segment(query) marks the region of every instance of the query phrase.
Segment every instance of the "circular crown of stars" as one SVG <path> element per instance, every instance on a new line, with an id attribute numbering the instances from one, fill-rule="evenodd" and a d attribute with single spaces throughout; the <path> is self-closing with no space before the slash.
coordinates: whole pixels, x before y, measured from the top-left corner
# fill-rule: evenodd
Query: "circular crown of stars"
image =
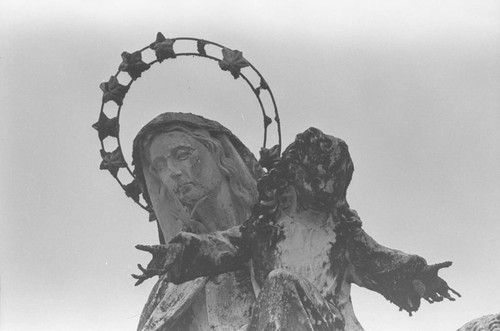
<path id="1" fill-rule="evenodd" d="M 219 44 L 206 40 L 187 37 L 167 38 L 160 31 L 153 43 L 133 53 L 125 52 L 121 54 L 122 61 L 116 74 L 112 75 L 108 81 L 100 84 L 100 88 L 103 92 L 101 106 L 98 121 L 91 126 L 97 130 L 101 146 L 100 152 L 102 160 L 100 166 L 100 170 L 107 170 L 114 177 L 125 192 L 126 196 L 130 197 L 137 204 L 150 213 L 150 221 L 155 220 L 154 212 L 148 202 L 142 197 L 142 188 L 123 155 L 119 133 L 119 123 L 121 111 L 125 97 L 133 83 L 155 64 L 183 56 L 202 57 L 217 61 L 221 70 L 227 71 L 236 79 L 241 77 L 249 86 L 258 100 L 263 117 L 264 135 L 260 161 L 264 167 L 269 167 L 270 163 L 279 156 L 281 149 L 281 129 L 278 111 L 272 91 L 262 75 L 249 61 L 244 58 L 242 52 L 238 50 L 232 50 Z M 267 132 L 268 126 L 272 123 L 272 119 L 267 114 L 260 94 L 264 91 L 268 93 L 272 103 L 278 136 L 278 145 L 266 150 Z M 177 41 L 195 43 L 196 47 L 195 51 L 177 53 L 174 48 Z M 115 117 L 109 118 L 104 111 L 105 107 L 112 100 L 118 107 Z M 104 141 L 110 137 L 116 139 L 116 149 L 110 152 L 105 149 Z M 154 52 L 156 59 L 151 62 L 147 63 L 142 60 L 142 52 Z M 252 70 L 260 80 L 254 84 L 241 70 Z M 119 77 L 122 72 L 126 72 L 131 79 L 124 85 L 120 83 Z M 129 182 L 117 175 L 121 169 L 125 170 L 125 176 L 129 175 Z M 223 57 L 210 55 L 218 50 Z M 209 47 L 211 52 L 206 52 Z"/>

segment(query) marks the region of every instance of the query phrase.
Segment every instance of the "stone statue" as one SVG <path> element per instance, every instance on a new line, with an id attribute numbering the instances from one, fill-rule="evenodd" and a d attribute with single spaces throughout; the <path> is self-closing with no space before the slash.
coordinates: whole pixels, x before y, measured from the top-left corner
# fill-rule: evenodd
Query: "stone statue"
<path id="1" fill-rule="evenodd" d="M 438 274 L 439 269 L 450 266 L 451 262 L 428 265 L 422 257 L 381 246 L 363 231 L 360 217 L 347 203 L 346 194 L 354 168 L 345 142 L 311 127 L 299 135 L 281 155 L 281 126 L 275 99 L 266 80 L 239 50 L 233 50 L 214 42 L 196 38 L 166 38 L 159 32 L 154 42 L 135 52 L 124 52 L 117 72 L 99 86 L 103 92 L 99 119 L 93 126 L 98 132 L 101 148 L 101 169 L 109 171 L 131 199 L 151 214 L 149 219 L 158 221 L 160 245 L 136 245 L 138 249 L 150 252 L 153 256 L 146 269 L 139 265 L 142 274 L 134 276 L 137 285 L 154 276 L 159 276 L 141 315 L 138 329 L 146 331 L 159 330 L 185 331 L 336 330 L 358 331 L 363 330 L 354 313 L 350 295 L 351 283 L 377 292 L 410 314 L 418 310 L 422 298 L 430 302 L 453 300 L 452 294 L 459 296 Z M 221 70 L 227 71 L 236 79 L 242 77 L 258 101 L 263 118 L 264 128 L 263 148 L 259 162 L 238 138 L 220 124 L 193 114 L 167 113 L 158 116 L 140 131 L 134 141 L 133 151 L 134 171 L 130 169 L 122 153 L 119 135 L 119 121 L 124 99 L 133 83 L 155 64 L 182 56 L 207 58 L 217 62 Z M 274 110 L 274 119 L 278 133 L 278 145 L 266 150 L 267 128 L 274 121 L 268 116 L 261 96 L 266 94 Z M 176 53 L 174 45 L 177 41 L 194 44 L 195 49 Z M 104 107 L 111 102 L 115 102 L 116 117 L 108 118 Z M 142 60 L 143 52 L 154 52 L 155 60 L 147 63 Z M 127 184 L 119 172 L 123 169 L 134 179 Z M 116 138 L 116 145 L 105 143 L 108 138 Z M 246 71 L 253 71 L 253 80 L 246 76 Z M 108 146 L 116 146 L 115 150 L 107 152 Z M 131 79 L 124 83 L 125 73 Z"/>
<path id="2" fill-rule="evenodd" d="M 192 114 L 166 113 L 157 117 L 143 128 L 135 138 L 133 155 L 136 177 L 145 184 L 145 198 L 151 202 L 165 242 L 180 232 L 204 234 L 225 230 L 240 224 L 251 216 L 251 207 L 257 203 L 258 195 L 256 181 L 264 172 L 253 155 L 231 132 L 218 123 Z M 169 330 L 205 330 L 211 327 L 217 330 L 238 330 L 248 322 L 251 306 L 255 299 L 252 287 L 249 268 L 243 268 L 214 278 L 202 277 L 177 286 L 169 283 L 167 277 L 162 277 L 154 288 L 142 315 L 139 329 L 150 330 L 162 329 Z"/>
<path id="3" fill-rule="evenodd" d="M 219 124 L 194 115 L 166 113 L 160 116 L 144 127 L 134 141 L 134 159 L 136 175 L 143 180 L 168 245 L 137 245 L 138 249 L 152 252 L 153 258 L 146 269 L 140 266 L 143 275 L 134 275 L 138 284 L 155 275 L 161 276 L 144 309 L 139 329 L 145 330 L 265 330 L 363 330 L 354 313 L 350 296 L 350 287 L 352 283 L 377 292 L 410 313 L 418 310 L 421 298 L 431 302 L 453 299 L 449 291 L 457 295 L 437 274 L 439 269 L 450 266 L 451 261 L 429 266 L 423 258 L 381 246 L 363 231 L 358 214 L 347 204 L 346 191 L 353 173 L 353 165 L 345 142 L 313 128 L 306 130 L 286 149 L 281 158 L 275 158 L 264 175 L 251 154 L 237 138 Z M 257 197 L 253 180 L 260 176 L 258 186 L 259 202 L 252 206 Z M 169 283 L 179 284 L 182 290 Z M 238 171 L 225 171 L 235 167 Z"/>
<path id="4" fill-rule="evenodd" d="M 500 331 L 500 314 L 493 314 L 491 315 L 487 315 L 473 320 L 467 323 L 456 331 Z"/>

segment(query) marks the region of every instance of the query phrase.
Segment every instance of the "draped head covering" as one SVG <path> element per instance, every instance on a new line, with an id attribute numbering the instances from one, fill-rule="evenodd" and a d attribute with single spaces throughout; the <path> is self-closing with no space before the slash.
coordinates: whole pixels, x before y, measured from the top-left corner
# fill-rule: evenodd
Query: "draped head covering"
<path id="1" fill-rule="evenodd" d="M 149 206 L 154 209 L 165 242 L 183 229 L 183 225 L 172 210 L 183 208 L 178 200 L 178 205 L 174 205 L 168 201 L 177 199 L 167 199 L 159 192 L 162 185 L 157 177 L 152 174 L 149 165 L 148 147 L 153 138 L 163 133 L 181 129 L 186 132 L 191 132 L 195 135 L 209 137 L 220 142 L 224 156 L 232 161 L 237 172 L 231 177 L 244 176 L 253 182 L 254 194 L 253 204 L 257 202 L 256 180 L 263 175 L 263 171 L 253 154 L 249 150 L 232 132 L 217 122 L 193 114 L 169 112 L 159 115 L 141 129 L 134 140 L 133 147 L 133 156 L 134 174 L 139 182 L 145 199 Z M 161 276 L 152 291 L 141 315 L 138 330 L 155 330 L 159 329 L 184 330 L 182 326 L 183 321 L 190 323 L 192 316 L 191 308 L 199 293 L 203 293 L 205 287 L 208 281 L 208 277 L 202 277 L 177 285 L 166 282 Z M 225 281 L 221 286 L 225 287 Z M 250 300 L 251 296 L 244 300 Z M 242 314 L 241 318 L 245 318 Z"/>
<path id="2" fill-rule="evenodd" d="M 144 198 L 150 207 L 152 206 L 166 241 L 182 229 L 182 225 L 175 214 L 182 207 L 177 199 L 172 199 L 178 203 L 166 203 L 164 197 L 159 193 L 161 185 L 158 180 L 145 165 L 149 163 L 147 147 L 155 136 L 181 127 L 190 132 L 199 132 L 221 142 L 224 156 L 232 161 L 238 170 L 236 176 L 242 176 L 248 170 L 247 178 L 249 175 L 254 182 L 263 175 L 263 171 L 258 162 L 248 148 L 229 130 L 219 123 L 191 113 L 179 113 L 167 112 L 156 117 L 142 128 L 134 139 L 133 146 L 133 159 L 134 173 L 142 190 Z"/>

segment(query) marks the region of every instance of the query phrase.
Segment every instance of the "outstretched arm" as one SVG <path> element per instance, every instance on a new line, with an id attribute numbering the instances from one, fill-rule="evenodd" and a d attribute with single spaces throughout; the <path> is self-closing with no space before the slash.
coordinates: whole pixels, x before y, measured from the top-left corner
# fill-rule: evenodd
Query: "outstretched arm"
<path id="1" fill-rule="evenodd" d="M 140 284 L 145 280 L 154 276 L 159 275 L 167 274 L 168 281 L 178 284 L 203 276 L 212 276 L 240 269 L 244 267 L 246 262 L 250 259 L 250 250 L 242 237 L 239 226 L 224 231 L 207 234 L 196 234 L 185 232 L 181 232 L 177 235 L 166 245 L 136 245 L 137 249 L 150 252 L 153 256 L 151 261 L 145 269 L 139 263 L 138 267 L 142 271 L 142 275 L 131 275 L 137 280 L 136 285 Z"/>
<path id="2" fill-rule="evenodd" d="M 456 300 L 450 294 L 454 294 L 459 297 L 459 293 L 450 288 L 446 282 L 438 276 L 438 270 L 451 266 L 452 262 L 445 262 L 432 265 L 428 265 L 425 259 L 417 255 L 412 255 L 380 245 L 367 234 L 359 226 L 352 230 L 347 246 L 348 259 L 353 267 L 349 275 L 351 282 L 379 293 L 399 307 L 411 313 L 418 310 L 421 297 L 431 303 L 441 301 L 445 298 L 452 301 Z"/>

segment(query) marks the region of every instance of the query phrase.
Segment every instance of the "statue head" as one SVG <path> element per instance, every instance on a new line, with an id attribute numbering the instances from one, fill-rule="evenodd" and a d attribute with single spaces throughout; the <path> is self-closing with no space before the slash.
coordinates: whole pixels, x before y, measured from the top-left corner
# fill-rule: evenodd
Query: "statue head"
<path id="1" fill-rule="evenodd" d="M 179 213 L 185 208 L 191 209 L 196 208 L 197 203 L 221 190 L 224 185 L 229 189 L 234 207 L 249 213 L 251 208 L 257 201 L 256 179 L 263 173 L 253 154 L 230 131 L 218 123 L 193 114 L 177 113 L 163 113 L 142 128 L 134 140 L 133 155 L 134 173 L 142 185 L 145 199 L 153 208 L 166 239 L 182 229 L 182 224 L 178 221 Z"/>
<path id="2" fill-rule="evenodd" d="M 321 210 L 344 207 L 348 206 L 346 199 L 346 192 L 352 178 L 354 167 L 349 153 L 347 144 L 341 139 L 328 135 L 315 128 L 309 128 L 304 132 L 297 135 L 296 139 L 284 152 L 282 158 L 285 167 L 284 171 L 285 175 L 297 191 L 299 203 L 306 207 Z"/>
<path id="3" fill-rule="evenodd" d="M 221 153 L 220 143 L 209 137 L 208 133 L 203 134 L 200 130 L 187 131 L 183 126 L 177 126 L 166 132 L 151 137 L 145 146 L 145 157 L 149 170 L 165 187 L 170 189 L 181 202 L 191 207 L 199 200 L 222 188 L 223 172 L 230 176 L 230 171 L 216 160 L 222 161 L 216 155 Z M 247 198 L 243 194 L 241 198 Z"/>

